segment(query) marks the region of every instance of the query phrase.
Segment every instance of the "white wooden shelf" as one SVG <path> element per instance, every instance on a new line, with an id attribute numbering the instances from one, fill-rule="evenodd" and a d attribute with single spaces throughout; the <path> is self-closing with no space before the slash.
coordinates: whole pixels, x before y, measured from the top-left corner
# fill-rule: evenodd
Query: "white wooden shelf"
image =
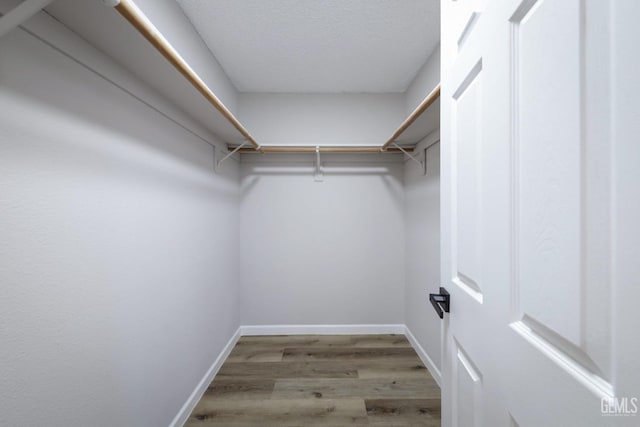
<path id="1" fill-rule="evenodd" d="M 383 146 L 385 150 L 394 143 L 404 147 L 415 145 L 432 132 L 439 128 L 440 122 L 440 85 L 438 84 L 425 98 L 398 128 L 386 142 Z"/>

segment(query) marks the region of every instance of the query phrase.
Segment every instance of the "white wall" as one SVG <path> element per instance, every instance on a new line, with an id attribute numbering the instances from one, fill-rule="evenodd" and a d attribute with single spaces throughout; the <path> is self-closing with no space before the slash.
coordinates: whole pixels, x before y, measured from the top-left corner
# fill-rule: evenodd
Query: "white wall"
<path id="1" fill-rule="evenodd" d="M 440 166 L 439 162 L 440 152 L 439 143 L 428 149 L 427 162 L 427 175 L 423 175 L 420 167 L 412 161 L 406 161 L 404 174 L 405 196 L 405 217 L 406 261 L 405 265 L 406 283 L 405 304 L 404 308 L 406 325 L 431 362 L 427 364 L 438 381 L 441 365 L 441 321 L 433 309 L 428 298 L 428 293 L 437 293 L 440 283 Z M 405 94 L 406 100 L 406 114 L 411 113 L 440 82 L 440 47 L 438 45 L 416 76 Z M 421 141 L 416 147 L 415 154 L 422 155 L 424 148 L 439 140 L 439 131 L 437 130 Z"/>
<path id="2" fill-rule="evenodd" d="M 405 322 L 407 326 L 433 363 L 437 371 L 433 372 L 437 377 L 441 366 L 441 321 L 428 300 L 428 293 L 437 293 L 440 283 L 440 155 L 439 142 L 427 149 L 427 175 L 423 175 L 420 166 L 411 161 L 406 162 L 404 178 L 405 190 L 406 264 Z M 436 131 L 418 144 L 415 153 L 423 153 L 425 147 L 439 140 L 439 135 Z"/>
<path id="3" fill-rule="evenodd" d="M 0 40 L 0 249 L 0 425 L 7 426 L 161 426 L 169 424 L 239 325 L 237 242 L 238 183 L 237 167 L 230 161 L 223 176 L 212 172 L 212 147 L 170 120 L 25 32 L 18 29 Z M 84 45 L 92 59 L 107 65 L 109 60 Z M 112 79 L 136 81 L 123 71 Z M 81 43 L 67 31 L 63 38 Z"/>
<path id="4" fill-rule="evenodd" d="M 410 85 L 405 93 L 406 101 L 405 111 L 408 116 L 425 98 L 440 82 L 440 45 L 438 45 L 431 54 Z"/>
<path id="5" fill-rule="evenodd" d="M 325 173 L 323 182 L 313 182 L 313 156 L 274 156 L 244 155 L 242 161 L 241 241 L 242 325 L 394 324 L 404 323 L 404 191 L 402 187 L 403 165 L 398 155 L 386 155 L 387 162 L 381 164 L 382 156 L 375 154 L 370 156 L 338 157 L 324 156 Z"/>
<path id="6" fill-rule="evenodd" d="M 236 113 L 237 103 L 237 93 L 236 89 L 217 60 L 213 55 L 178 3 L 174 0 L 135 0 L 136 5 L 140 8 L 159 31 L 164 35 L 191 67 L 231 112 Z M 74 0 L 65 0 L 72 1 L 76 7 Z"/>
<path id="7" fill-rule="evenodd" d="M 266 145 L 382 145 L 392 134 L 406 117 L 403 94 L 240 94 L 238 104 L 239 118 L 261 144 Z"/>
<path id="8" fill-rule="evenodd" d="M 200 126 L 220 134 L 219 115 L 212 105 L 183 78 L 115 9 L 107 6 L 101 1 L 56 0 L 45 9 L 67 27 L 155 89 L 155 91 L 189 114 L 191 121 L 197 121 Z M 171 0 L 135 0 L 137 5 L 218 97 L 232 112 L 236 113 L 237 92 L 221 67 L 175 1 Z M 10 0 L 0 0 L 0 5 L 6 4 Z"/>

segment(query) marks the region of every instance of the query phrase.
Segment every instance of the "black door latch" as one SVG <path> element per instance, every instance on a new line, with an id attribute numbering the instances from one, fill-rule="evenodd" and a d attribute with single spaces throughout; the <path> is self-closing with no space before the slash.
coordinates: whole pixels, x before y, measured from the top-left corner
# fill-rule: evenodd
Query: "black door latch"
<path id="1" fill-rule="evenodd" d="M 439 294 L 429 293 L 429 299 L 432 305 L 441 319 L 443 318 L 444 312 L 450 312 L 450 296 L 444 287 L 439 287 Z"/>

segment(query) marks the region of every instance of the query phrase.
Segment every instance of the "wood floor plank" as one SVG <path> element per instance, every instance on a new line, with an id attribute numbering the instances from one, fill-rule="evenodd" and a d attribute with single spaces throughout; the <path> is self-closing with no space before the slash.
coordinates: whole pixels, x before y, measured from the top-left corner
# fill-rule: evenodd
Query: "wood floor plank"
<path id="1" fill-rule="evenodd" d="M 332 360 L 339 361 L 343 360 L 347 361 L 388 360 L 412 360 L 419 364 L 421 362 L 412 348 L 388 348 L 384 347 L 378 348 L 331 348 L 327 347 L 323 348 L 302 348 L 285 348 L 282 358 L 283 361 L 328 360 Z"/>
<path id="2" fill-rule="evenodd" d="M 350 426 L 368 426 L 368 420 L 363 399 L 345 399 L 333 400 L 327 399 L 317 400 L 303 399 L 299 400 L 293 399 L 280 400 L 274 399 L 267 400 L 242 401 L 236 400 L 210 400 L 198 405 L 185 425 L 189 427 L 204 426 L 257 426 L 261 427 L 276 426 L 329 426 L 333 427 Z"/>
<path id="3" fill-rule="evenodd" d="M 389 378 L 393 379 L 414 378 L 423 378 L 434 381 L 426 367 L 421 363 L 398 363 L 389 362 L 380 364 L 370 363 L 369 364 L 363 363 L 357 369 L 357 374 L 358 378 Z"/>
<path id="4" fill-rule="evenodd" d="M 353 346 L 366 348 L 377 347 L 406 347 L 411 348 L 411 344 L 404 335 L 397 335 L 394 334 L 390 335 L 355 335 L 351 336 L 351 339 Z"/>
<path id="5" fill-rule="evenodd" d="M 313 347 L 317 346 L 324 347 L 349 347 L 353 345 L 352 336 L 348 335 L 295 335 L 293 336 L 281 335 L 275 336 L 249 336 L 241 337 L 236 345 L 238 346 L 267 347 L 279 347 L 283 348 L 290 347 Z"/>
<path id="6" fill-rule="evenodd" d="M 396 380 L 375 378 L 377 379 L 290 379 L 276 380 L 272 397 L 279 399 L 324 398 L 332 399 L 360 397 L 366 399 L 406 399 L 410 398 L 427 399 L 440 397 L 440 390 L 435 382 L 423 379 L 408 379 Z"/>
<path id="7" fill-rule="evenodd" d="M 365 400 L 365 404 L 368 416 L 369 425 L 376 426 L 394 426 L 398 427 L 411 426 L 440 427 L 441 423 L 441 406 L 440 399 L 376 399 L 374 400 Z"/>
<path id="8" fill-rule="evenodd" d="M 257 379 L 314 378 L 390 378 L 394 379 L 407 378 L 432 378 L 428 371 L 422 362 L 413 359 L 407 360 L 359 361 L 322 361 L 302 362 L 298 361 L 290 362 L 265 362 L 261 363 L 247 362 L 226 362 L 221 368 L 216 378 L 223 379 L 231 379 L 235 378 L 244 379 Z"/>
<path id="9" fill-rule="evenodd" d="M 354 378 L 358 377 L 357 366 L 351 366 L 347 364 L 339 364 L 329 361 L 316 361 L 312 362 L 275 362 L 253 363 L 224 363 L 215 379 L 272 379 L 295 378 Z"/>
<path id="10" fill-rule="evenodd" d="M 228 362 L 249 362 L 253 363 L 268 362 L 277 362 L 282 361 L 284 349 L 264 348 L 240 347 L 236 346 L 229 355 L 227 359 Z"/>
<path id="11" fill-rule="evenodd" d="M 411 347 L 411 345 L 404 335 L 390 335 L 304 335 L 288 336 L 284 335 L 272 336 L 253 336 L 241 337 L 236 346 L 241 347 L 250 346 L 256 348 L 261 348 L 314 347 L 360 347 L 364 348 L 379 347 Z"/>
<path id="12" fill-rule="evenodd" d="M 275 379 L 241 379 L 237 378 L 231 379 L 221 379 L 217 377 L 209 386 L 205 392 L 203 398 L 214 399 L 237 399 L 241 400 L 252 399 L 266 399 L 271 398 L 275 383 Z"/>

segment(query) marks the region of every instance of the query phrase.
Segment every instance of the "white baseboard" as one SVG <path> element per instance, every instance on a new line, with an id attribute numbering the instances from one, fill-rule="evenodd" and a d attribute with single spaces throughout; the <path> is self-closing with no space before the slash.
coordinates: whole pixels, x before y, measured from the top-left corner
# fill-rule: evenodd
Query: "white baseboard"
<path id="1" fill-rule="evenodd" d="M 362 324 L 358 325 L 245 325 L 240 327 L 241 336 L 264 335 L 340 335 L 360 334 L 364 335 L 369 334 L 404 334 L 405 330 L 405 325 L 401 324 Z"/>
<path id="2" fill-rule="evenodd" d="M 198 384 L 169 426 L 172 427 L 181 427 L 187 422 L 188 418 L 219 370 L 241 336 L 241 328 L 238 329 L 229 340 L 212 365 Z"/>
<path id="3" fill-rule="evenodd" d="M 404 333 L 407 338 L 416 352 L 431 374 L 439 386 L 442 387 L 441 382 L 441 373 L 427 353 L 417 340 L 408 327 L 404 326 L 405 331 Z"/>

